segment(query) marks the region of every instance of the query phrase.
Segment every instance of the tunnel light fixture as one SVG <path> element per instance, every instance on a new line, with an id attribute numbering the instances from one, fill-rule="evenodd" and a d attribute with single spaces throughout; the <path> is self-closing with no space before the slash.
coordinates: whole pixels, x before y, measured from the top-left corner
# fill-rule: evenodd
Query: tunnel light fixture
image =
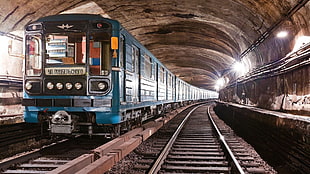
<path id="1" fill-rule="evenodd" d="M 232 65 L 232 69 L 236 74 L 238 76 L 242 76 L 246 74 L 249 70 L 249 65 L 248 65 L 243 61 L 237 61 Z"/>
<path id="2" fill-rule="evenodd" d="M 278 32 L 276 36 L 279 38 L 283 38 L 287 37 L 288 33 L 287 31 L 282 31 Z"/>
<path id="3" fill-rule="evenodd" d="M 295 52 L 304 47 L 310 44 L 310 36 L 299 36 L 296 40 L 293 50 L 293 52 Z"/>
<path id="4" fill-rule="evenodd" d="M 241 62 L 237 61 L 232 65 L 234 66 L 232 66 L 234 71 L 237 72 L 239 72 L 243 70 L 244 68 L 243 64 Z"/>
<path id="5" fill-rule="evenodd" d="M 222 77 L 218 79 L 215 84 L 214 88 L 217 92 L 218 91 L 223 88 L 224 88 L 227 83 L 229 80 L 228 78 L 224 78 Z"/>

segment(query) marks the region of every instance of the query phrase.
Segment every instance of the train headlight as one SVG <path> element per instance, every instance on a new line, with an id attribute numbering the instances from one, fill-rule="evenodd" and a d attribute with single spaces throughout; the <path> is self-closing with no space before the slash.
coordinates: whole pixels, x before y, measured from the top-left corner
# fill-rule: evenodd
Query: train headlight
<path id="1" fill-rule="evenodd" d="M 74 84 L 76 85 L 74 85 L 77 90 L 83 89 L 82 88 L 82 84 L 78 82 L 76 83 Z"/>
<path id="2" fill-rule="evenodd" d="M 57 89 L 59 90 L 63 89 L 63 84 L 61 83 L 57 83 L 56 86 Z"/>
<path id="3" fill-rule="evenodd" d="M 101 90 L 103 90 L 107 88 L 107 83 L 105 82 L 102 82 L 98 83 L 98 88 Z"/>
<path id="4" fill-rule="evenodd" d="M 50 90 L 52 90 L 54 88 L 54 84 L 52 82 L 48 82 L 46 87 Z"/>
<path id="5" fill-rule="evenodd" d="M 71 90 L 73 88 L 73 84 L 71 83 L 67 83 L 65 84 L 66 88 L 66 89 Z"/>
<path id="6" fill-rule="evenodd" d="M 30 82 L 28 82 L 25 84 L 25 88 L 28 90 L 31 90 L 33 86 L 32 85 Z"/>
<path id="7" fill-rule="evenodd" d="M 90 79 L 89 82 L 89 89 L 90 93 L 94 93 L 101 94 L 106 93 L 108 92 L 110 87 L 109 80 L 107 79 Z"/>

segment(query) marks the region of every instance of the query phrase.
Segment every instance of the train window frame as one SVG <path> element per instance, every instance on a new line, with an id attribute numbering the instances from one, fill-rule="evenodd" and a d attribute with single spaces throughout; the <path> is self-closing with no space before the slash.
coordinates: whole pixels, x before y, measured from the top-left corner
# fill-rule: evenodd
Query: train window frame
<path id="1" fill-rule="evenodd" d="M 119 63 L 120 67 L 123 67 L 124 69 L 124 61 L 126 53 L 125 50 L 126 50 L 125 39 L 124 35 L 122 35 L 120 36 L 119 49 Z"/>
<path id="2" fill-rule="evenodd" d="M 72 32 L 60 32 L 58 33 L 52 32 L 50 33 L 45 33 L 44 40 L 45 38 L 45 49 L 46 53 L 45 58 L 45 63 L 46 67 L 58 65 L 56 66 L 74 66 L 81 65 L 85 66 L 86 64 L 87 50 L 87 33 L 85 32 L 74 33 Z M 63 50 L 64 54 L 57 53 L 53 56 L 51 56 L 48 52 L 53 50 L 53 45 L 48 45 L 53 42 L 54 40 L 57 48 L 57 44 L 61 44 L 58 49 Z M 50 46 L 51 48 L 48 47 Z M 59 54 L 58 56 L 56 55 Z"/>
<path id="3" fill-rule="evenodd" d="M 167 84 L 168 87 L 172 87 L 172 74 L 170 73 L 168 73 Z"/>
<path id="4" fill-rule="evenodd" d="M 149 79 L 154 79 L 152 78 L 153 76 L 153 61 L 151 57 L 146 54 L 145 56 L 144 54 L 144 77 L 145 77 Z"/>
<path id="5" fill-rule="evenodd" d="M 89 36 L 88 45 L 89 43 L 88 51 L 89 67 L 90 71 L 89 71 L 92 76 L 102 75 L 106 76 L 110 74 L 112 67 L 112 60 L 111 39 L 111 35 L 109 32 L 103 31 L 91 31 L 90 33 L 89 31 Z M 92 48 L 97 49 L 99 49 L 99 57 L 92 57 Z M 93 39 L 98 37 L 100 37 L 99 36 L 103 38 L 97 39 Z M 97 63 L 96 61 L 97 58 Z"/>
<path id="6" fill-rule="evenodd" d="M 157 65 L 156 61 L 153 61 L 152 68 L 152 80 L 155 80 L 157 77 L 156 71 L 157 67 Z"/>
<path id="7" fill-rule="evenodd" d="M 159 66 L 159 75 L 158 73 L 159 82 L 163 84 L 165 83 L 165 76 L 166 72 L 165 74 L 165 68 L 161 66 Z"/>
<path id="8" fill-rule="evenodd" d="M 133 66 L 133 58 L 132 53 L 133 55 L 132 51 L 133 53 L 131 45 L 126 43 L 125 46 L 126 50 L 125 48 L 126 53 L 125 63 L 124 61 L 125 65 L 124 65 L 127 72 L 132 72 L 134 71 Z"/>
<path id="9" fill-rule="evenodd" d="M 140 50 L 137 46 L 133 45 L 132 46 L 132 63 L 133 67 L 131 68 L 133 68 L 133 72 L 138 73 L 139 71 L 139 62 L 140 54 Z"/>
<path id="10" fill-rule="evenodd" d="M 26 50 L 26 55 L 25 60 L 26 58 L 25 65 L 25 75 L 30 76 L 41 76 L 42 72 L 43 72 L 42 57 L 42 49 L 43 51 L 42 39 L 43 37 L 41 33 L 32 33 L 34 34 L 30 34 L 26 35 L 26 40 L 25 44 Z M 37 40 L 34 41 L 29 39 L 30 37 Z M 29 42 L 32 41 L 35 46 L 31 47 L 32 43 Z M 33 50 L 35 52 L 31 54 L 30 54 Z"/>

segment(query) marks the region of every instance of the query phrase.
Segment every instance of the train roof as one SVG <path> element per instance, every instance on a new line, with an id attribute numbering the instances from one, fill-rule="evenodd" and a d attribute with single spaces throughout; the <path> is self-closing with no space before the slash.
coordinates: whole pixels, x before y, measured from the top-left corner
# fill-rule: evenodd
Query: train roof
<path id="1" fill-rule="evenodd" d="M 97 14 L 80 14 L 76 13 L 78 14 L 61 14 L 48 16 L 40 18 L 36 21 L 36 22 L 59 21 L 79 21 L 86 20 L 84 21 L 97 20 L 105 20 L 111 22 L 115 22 L 119 23 L 118 21 L 102 17 L 101 15 Z"/>

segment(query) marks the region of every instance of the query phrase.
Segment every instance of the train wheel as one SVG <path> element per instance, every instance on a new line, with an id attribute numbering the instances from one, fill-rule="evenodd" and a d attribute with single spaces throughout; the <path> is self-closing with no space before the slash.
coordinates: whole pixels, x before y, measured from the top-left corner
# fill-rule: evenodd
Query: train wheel
<path id="1" fill-rule="evenodd" d="M 122 133 L 124 133 L 130 131 L 132 129 L 132 125 L 130 120 L 127 120 L 127 121 L 123 123 L 122 128 Z"/>
<path id="2" fill-rule="evenodd" d="M 120 136 L 121 130 L 121 125 L 119 124 L 115 125 L 114 125 L 112 129 L 111 136 L 111 138 L 115 138 L 119 136 Z"/>

